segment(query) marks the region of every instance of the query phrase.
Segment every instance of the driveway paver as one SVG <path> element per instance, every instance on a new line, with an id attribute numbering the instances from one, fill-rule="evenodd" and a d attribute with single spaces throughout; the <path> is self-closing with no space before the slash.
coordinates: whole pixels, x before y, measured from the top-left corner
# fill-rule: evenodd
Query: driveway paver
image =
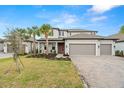
<path id="1" fill-rule="evenodd" d="M 84 78 L 85 82 L 87 82 L 88 86 L 88 87 L 105 88 L 121 88 L 123 87 L 124 89 L 124 58 L 112 56 L 71 56 L 71 58 L 73 62 L 78 69 L 80 73 Z"/>

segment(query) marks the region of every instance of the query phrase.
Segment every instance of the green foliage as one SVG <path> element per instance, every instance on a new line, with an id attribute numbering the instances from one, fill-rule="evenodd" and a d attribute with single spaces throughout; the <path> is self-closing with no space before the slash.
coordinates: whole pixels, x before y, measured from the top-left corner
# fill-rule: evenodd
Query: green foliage
<path id="1" fill-rule="evenodd" d="M 30 29 L 28 26 L 27 31 L 27 33 L 30 38 L 32 35 L 33 35 L 37 36 L 35 35 L 40 36 L 39 30 L 37 26 L 32 26 Z"/>
<path id="2" fill-rule="evenodd" d="M 124 56 L 124 52 L 121 50 L 122 51 L 117 50 L 116 52 L 115 50 L 115 56 L 119 56 L 123 57 Z"/>
<path id="3" fill-rule="evenodd" d="M 52 29 L 51 25 L 49 24 L 44 24 L 40 27 L 39 31 L 42 33 L 40 34 L 49 35 Z"/>
<path id="4" fill-rule="evenodd" d="M 8 33 L 6 33 L 6 38 L 10 43 L 11 47 L 12 45 L 13 52 L 16 51 L 16 53 L 18 49 L 19 51 L 19 47 L 20 43 L 19 45 L 20 40 L 21 36 L 20 38 L 20 33 L 18 33 L 17 29 L 7 29 L 8 31 Z"/>
<path id="5" fill-rule="evenodd" d="M 124 56 L 122 49 L 120 52 L 120 56 Z"/>
<path id="6" fill-rule="evenodd" d="M 13 65 L 13 67 L 10 72 L 12 72 L 5 75 L 3 73 L 6 69 L 12 63 L 12 59 L 8 59 L 8 57 L 5 61 L 5 58 L 3 63 L 3 59 L 0 59 L 0 87 L 9 88 L 7 87 L 18 88 L 39 88 L 48 87 L 46 88 L 55 87 L 59 87 L 63 88 L 68 87 L 69 89 L 69 87 L 73 88 L 78 87 L 80 88 L 84 86 L 83 85 L 77 72 L 75 69 L 74 65 L 70 61 L 58 60 L 51 60 L 43 58 L 29 58 L 21 57 L 22 61 L 25 63 L 25 67 L 24 71 L 20 74 L 19 74 L 15 72 L 16 68 L 15 69 Z"/>
<path id="7" fill-rule="evenodd" d="M 115 56 L 120 56 L 120 51 L 118 50 L 115 51 Z"/>
<path id="8" fill-rule="evenodd" d="M 120 32 L 118 32 L 124 34 L 124 24 L 122 27 L 121 25 Z"/>

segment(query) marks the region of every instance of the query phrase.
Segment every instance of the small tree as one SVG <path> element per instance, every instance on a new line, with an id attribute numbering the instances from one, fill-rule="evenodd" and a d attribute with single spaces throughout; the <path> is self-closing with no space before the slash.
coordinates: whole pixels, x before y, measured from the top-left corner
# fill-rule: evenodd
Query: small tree
<path id="1" fill-rule="evenodd" d="M 23 50 L 23 46 L 22 42 L 26 39 L 28 38 L 26 34 L 26 30 L 21 28 L 17 28 L 14 30 L 18 33 L 19 37 L 18 36 L 19 40 L 19 54 L 23 54 L 22 48 Z"/>
<path id="2" fill-rule="evenodd" d="M 21 68 L 20 67 L 21 65 L 24 69 L 24 66 L 20 59 L 18 53 L 19 55 L 19 47 L 20 43 L 19 45 L 20 37 L 20 35 L 16 29 L 8 29 L 8 31 L 10 32 L 6 33 L 6 38 L 8 42 L 9 40 L 11 47 L 12 45 L 12 49 L 14 54 L 13 55 L 13 59 L 16 64 L 17 70 L 20 74 L 21 72 Z"/>
<path id="3" fill-rule="evenodd" d="M 45 41 L 46 49 L 46 55 L 48 55 L 48 37 L 51 32 L 52 28 L 50 24 L 44 24 L 40 27 L 39 31 L 40 33 L 45 35 L 46 43 Z"/>

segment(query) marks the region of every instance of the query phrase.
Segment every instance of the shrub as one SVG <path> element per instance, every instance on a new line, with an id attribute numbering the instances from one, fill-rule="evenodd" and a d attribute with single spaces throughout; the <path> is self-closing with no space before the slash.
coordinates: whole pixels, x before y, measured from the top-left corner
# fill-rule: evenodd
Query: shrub
<path id="1" fill-rule="evenodd" d="M 115 56 L 120 56 L 120 51 L 118 50 L 115 51 Z"/>
<path id="2" fill-rule="evenodd" d="M 120 52 L 120 56 L 124 56 L 122 49 Z"/>

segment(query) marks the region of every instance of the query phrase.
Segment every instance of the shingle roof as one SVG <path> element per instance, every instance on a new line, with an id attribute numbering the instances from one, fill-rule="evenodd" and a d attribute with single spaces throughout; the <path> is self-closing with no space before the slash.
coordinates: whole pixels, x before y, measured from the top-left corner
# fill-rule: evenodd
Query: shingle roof
<path id="1" fill-rule="evenodd" d="M 59 41 L 63 40 L 63 38 L 48 38 L 49 41 Z M 47 40 L 45 38 L 41 38 L 36 41 L 42 41 Z"/>
<path id="2" fill-rule="evenodd" d="M 68 31 L 79 31 L 90 32 L 98 32 L 96 31 L 83 29 L 68 29 Z"/>
<path id="3" fill-rule="evenodd" d="M 109 40 L 113 39 L 111 40 L 115 39 L 116 41 L 116 38 L 110 38 L 102 36 L 97 35 L 85 34 L 78 34 L 71 36 L 67 38 L 64 39 L 111 39 Z"/>
<path id="4" fill-rule="evenodd" d="M 73 31 L 73 32 L 77 31 L 78 33 L 78 31 L 91 32 L 98 32 L 96 31 L 83 29 L 64 29 L 58 28 L 54 28 L 52 29 L 56 29 L 64 31 Z"/>
<path id="5" fill-rule="evenodd" d="M 119 40 L 117 41 L 124 41 L 124 34 L 116 33 L 118 34 L 114 34 L 107 37 L 112 38 L 118 38 Z"/>

